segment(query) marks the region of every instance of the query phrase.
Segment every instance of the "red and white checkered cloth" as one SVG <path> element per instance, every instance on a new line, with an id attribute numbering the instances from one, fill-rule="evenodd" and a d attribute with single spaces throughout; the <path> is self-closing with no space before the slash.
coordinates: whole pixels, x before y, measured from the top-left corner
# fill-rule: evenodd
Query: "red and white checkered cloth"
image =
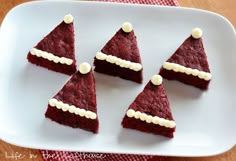
<path id="1" fill-rule="evenodd" d="M 78 152 L 58 151 L 44 150 L 40 150 L 42 157 L 45 161 L 165 161 L 167 157 L 156 156 L 144 155 L 123 154 L 119 154 L 101 153 Z M 179 5 L 177 1 L 178 0 L 97 0 L 100 1 L 106 2 L 125 3 L 148 4 L 155 5 L 180 6 Z"/>
<path id="2" fill-rule="evenodd" d="M 140 4 L 144 4 L 159 5 L 174 6 L 179 6 L 178 2 L 176 1 L 178 0 L 97 0 L 99 1 L 108 2 L 123 3 L 129 3 Z"/>

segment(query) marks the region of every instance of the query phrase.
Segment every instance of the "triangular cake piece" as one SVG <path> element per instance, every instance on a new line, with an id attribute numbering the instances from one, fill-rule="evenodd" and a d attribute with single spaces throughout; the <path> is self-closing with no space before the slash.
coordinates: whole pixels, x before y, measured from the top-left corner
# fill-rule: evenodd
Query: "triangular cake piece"
<path id="1" fill-rule="evenodd" d="M 99 120 L 98 122 L 97 112 L 96 95 L 95 86 L 95 82 L 93 74 L 91 67 L 88 63 L 82 63 L 79 67 L 79 69 L 70 79 L 56 95 L 51 99 L 49 101 L 47 110 L 45 114 L 45 117 L 50 119 L 60 124 L 66 125 L 75 128 L 79 128 L 87 130 L 98 134 Z"/>
<path id="2" fill-rule="evenodd" d="M 144 132 L 156 134 L 161 135 L 172 138 L 174 137 L 174 133 L 176 128 L 176 124 L 173 118 L 172 113 L 168 99 L 164 86 L 162 82 L 162 77 L 159 75 L 154 75 L 151 79 L 146 85 L 142 92 L 138 95 L 129 107 L 123 119 L 122 123 L 121 123 L 124 128 L 128 128 L 138 130 Z"/>
<path id="3" fill-rule="evenodd" d="M 69 14 L 65 16 L 63 21 L 56 27 L 46 36 L 34 47 L 30 50 L 27 56 L 28 61 L 36 65 L 47 68 L 48 69 L 57 72 L 63 73 L 69 75 L 71 75 L 76 72 L 75 48 L 74 29 L 73 16 Z"/>
<path id="4" fill-rule="evenodd" d="M 133 81 L 138 83 L 142 83 L 143 77 L 143 70 L 138 46 L 136 36 L 133 29 L 132 24 L 128 22 L 124 22 L 122 26 L 115 34 L 96 55 L 94 59 L 94 64 L 95 68 L 94 70 L 101 73 L 119 77 L 128 80 Z"/>
<path id="5" fill-rule="evenodd" d="M 188 37 L 174 53 L 163 65 L 161 69 L 159 74 L 164 78 L 171 80 L 177 80 L 183 83 L 194 86 L 203 90 L 207 90 L 212 76 L 211 75 L 206 53 L 205 52 L 203 43 L 202 38 L 202 30 L 198 28 L 196 28 L 192 30 L 192 34 Z"/>

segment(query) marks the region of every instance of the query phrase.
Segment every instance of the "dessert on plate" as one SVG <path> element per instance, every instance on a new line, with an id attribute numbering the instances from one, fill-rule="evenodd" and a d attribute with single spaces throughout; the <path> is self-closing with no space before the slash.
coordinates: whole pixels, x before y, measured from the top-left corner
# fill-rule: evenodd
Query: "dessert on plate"
<path id="1" fill-rule="evenodd" d="M 176 124 L 173 118 L 172 113 L 167 95 L 164 86 L 162 82 L 162 78 L 161 76 L 156 74 L 151 79 L 146 85 L 142 92 L 138 95 L 128 108 L 124 117 L 121 124 L 124 128 L 128 128 L 138 130 L 144 132 L 156 134 L 172 138 L 174 137 L 174 133 L 176 128 Z"/>
<path id="2" fill-rule="evenodd" d="M 74 29 L 73 16 L 69 14 L 65 16 L 63 21 L 57 26 L 47 35 L 34 47 L 30 50 L 27 56 L 28 61 L 33 64 L 46 68 L 53 71 L 63 73 L 69 75 L 71 75 L 76 72 L 75 48 Z"/>
<path id="3" fill-rule="evenodd" d="M 128 22 L 124 22 L 122 26 L 115 34 L 96 55 L 94 59 L 94 65 L 95 67 L 94 71 L 105 74 L 113 76 L 116 76 L 121 78 L 139 83 L 142 83 L 143 77 L 143 69 L 141 61 L 141 59 L 137 42 L 135 33 L 133 29 L 132 24 Z"/>
<path id="4" fill-rule="evenodd" d="M 194 86 L 203 90 L 207 90 L 212 77 L 210 70 L 210 69 L 204 47 L 202 37 L 202 30 L 199 28 L 193 28 L 192 33 L 181 45 L 173 54 L 163 65 L 161 69 L 159 74 L 164 78 L 171 80 L 177 80 L 183 83 Z"/>
<path id="5" fill-rule="evenodd" d="M 85 62 L 79 65 L 79 70 L 75 73 L 74 73 L 68 81 L 56 95 L 51 99 L 49 101 L 47 110 L 45 114 L 45 117 L 50 119 L 60 124 L 69 126 L 75 128 L 80 128 L 94 133 L 98 133 L 99 123 L 97 113 L 96 93 L 95 86 L 95 82 L 93 72 L 90 65 Z"/>

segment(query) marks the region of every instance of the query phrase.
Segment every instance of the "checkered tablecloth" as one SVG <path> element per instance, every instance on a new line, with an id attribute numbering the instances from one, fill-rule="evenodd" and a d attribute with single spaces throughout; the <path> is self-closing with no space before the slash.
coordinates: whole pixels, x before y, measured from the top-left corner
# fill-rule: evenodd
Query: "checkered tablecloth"
<path id="1" fill-rule="evenodd" d="M 76 152 L 60 151 L 40 150 L 40 152 L 44 161 L 166 161 L 167 157 L 158 156 L 142 155 L 124 154 L 120 154 L 100 153 L 92 153 Z M 155 5 L 180 6 L 179 5 L 177 1 L 178 0 L 98 0 L 101 1 L 106 2 L 125 3 L 148 4 Z"/>

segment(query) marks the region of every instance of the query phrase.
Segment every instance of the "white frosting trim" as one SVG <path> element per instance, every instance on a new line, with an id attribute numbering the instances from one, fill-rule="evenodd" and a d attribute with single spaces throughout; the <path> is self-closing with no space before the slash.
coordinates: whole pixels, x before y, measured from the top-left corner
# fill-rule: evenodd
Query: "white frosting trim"
<path id="1" fill-rule="evenodd" d="M 184 73 L 188 75 L 191 75 L 199 77 L 201 79 L 203 79 L 207 81 L 211 80 L 212 76 L 211 73 L 206 72 L 202 71 L 200 71 L 197 69 L 187 68 L 187 67 L 174 63 L 166 62 L 163 64 L 163 68 L 165 68 L 167 70 L 174 70 L 172 71 Z"/>
<path id="2" fill-rule="evenodd" d="M 96 119 L 97 116 L 96 113 L 95 113 L 91 111 L 87 111 L 74 106 L 75 105 L 71 105 L 61 102 L 63 101 L 58 101 L 57 99 L 53 98 L 49 100 L 49 105 L 53 107 L 57 107 L 55 108 L 60 109 L 65 112 L 67 111 L 71 113 L 73 113 L 82 117 L 85 117 L 89 119 Z"/>
<path id="3" fill-rule="evenodd" d="M 59 63 L 63 64 L 70 65 L 73 63 L 73 60 L 68 58 L 63 57 L 59 57 L 54 55 L 51 53 L 50 53 L 34 48 L 33 47 L 30 51 L 31 54 L 37 56 L 37 57 L 41 57 L 50 61 L 53 61 L 55 63 Z"/>
<path id="4" fill-rule="evenodd" d="M 81 74 L 86 74 L 90 72 L 91 68 L 90 64 L 86 62 L 82 63 L 79 65 L 79 70 Z"/>
<path id="5" fill-rule="evenodd" d="M 140 119 L 141 121 L 145 121 L 146 123 L 150 123 L 157 124 L 161 126 L 162 126 L 169 128 L 173 128 L 177 125 L 176 124 L 173 120 L 169 120 L 155 116 L 148 115 L 144 113 L 142 113 L 139 111 L 134 111 L 133 109 L 129 109 L 126 113 L 126 115 L 130 118 Z"/>
<path id="6" fill-rule="evenodd" d="M 112 64 L 115 64 L 123 68 L 127 68 L 131 70 L 138 71 L 140 71 L 142 69 L 142 65 L 139 63 L 132 62 L 130 61 L 124 60 L 115 56 L 105 54 L 101 52 L 97 52 L 96 57 L 99 60 L 103 60 L 108 62 Z"/>

